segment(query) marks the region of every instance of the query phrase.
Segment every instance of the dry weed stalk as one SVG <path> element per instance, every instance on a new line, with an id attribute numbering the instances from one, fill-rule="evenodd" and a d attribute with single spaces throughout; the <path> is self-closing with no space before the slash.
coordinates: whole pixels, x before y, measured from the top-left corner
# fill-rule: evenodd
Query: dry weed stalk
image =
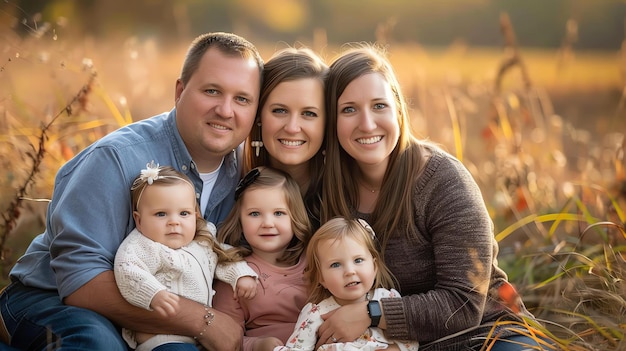
<path id="1" fill-rule="evenodd" d="M 578 22 L 573 19 L 569 19 L 566 23 L 566 33 L 561 46 L 558 53 L 557 70 L 562 70 L 573 60 L 574 56 L 573 45 L 578 39 Z"/>
<path id="2" fill-rule="evenodd" d="M 500 17 L 500 27 L 505 40 L 505 49 L 507 56 L 500 65 L 495 82 L 495 91 L 497 96 L 501 93 L 501 83 L 505 73 L 511 69 L 512 67 L 519 66 L 524 84 L 528 89 L 532 86 L 528 71 L 525 64 L 520 55 L 515 33 L 509 17 L 507 13 L 502 13 Z"/>
<path id="3" fill-rule="evenodd" d="M 623 110 L 626 104 L 626 18 L 624 21 L 624 38 L 621 44 L 620 53 L 620 66 L 619 68 L 621 75 L 623 87 L 622 91 L 622 95 L 619 101 L 615 116 L 618 117 Z"/>
<path id="4" fill-rule="evenodd" d="M 513 144 L 513 148 L 512 152 L 518 151 L 518 141 L 515 136 L 515 132 L 511 123 L 512 122 L 506 114 L 502 94 L 502 81 L 506 73 L 516 66 L 518 66 L 521 72 L 522 78 L 526 91 L 530 91 L 532 84 L 525 64 L 520 54 L 514 30 L 509 17 L 507 13 L 502 13 L 500 17 L 500 27 L 505 40 L 505 56 L 498 69 L 494 84 L 494 92 L 489 119 L 489 123 L 493 134 L 502 136 L 504 140 Z M 501 129 L 500 133 L 495 130 Z"/>
<path id="5" fill-rule="evenodd" d="M 397 23 L 397 19 L 394 17 L 390 17 L 383 23 L 378 23 L 375 34 L 376 36 L 376 42 L 384 47 L 388 46 L 391 42 L 392 36 L 392 32 L 395 27 Z"/>
<path id="6" fill-rule="evenodd" d="M 87 97 L 91 91 L 96 77 L 96 73 L 92 72 L 87 83 L 83 85 L 79 91 L 65 107 L 60 111 L 46 124 L 41 127 L 41 134 L 38 140 L 37 148 L 31 144 L 34 152 L 30 152 L 26 155 L 31 159 L 32 164 L 27 176 L 20 187 L 17 190 L 7 209 L 2 214 L 2 220 L 0 223 L 0 260 L 4 265 L 6 251 L 5 246 L 8 236 L 14 228 L 20 215 L 20 209 L 23 203 L 26 199 L 25 196 L 33 185 L 40 170 L 41 164 L 46 154 L 45 144 L 48 139 L 48 133 L 53 124 L 64 114 L 70 117 L 73 113 L 73 106 L 78 103 L 81 109 L 83 108 Z"/>

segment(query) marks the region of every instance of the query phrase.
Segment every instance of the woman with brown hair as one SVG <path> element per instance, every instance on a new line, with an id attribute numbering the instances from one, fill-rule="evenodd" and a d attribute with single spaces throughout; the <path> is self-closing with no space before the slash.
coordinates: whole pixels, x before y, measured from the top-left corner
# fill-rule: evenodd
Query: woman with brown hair
<path id="1" fill-rule="evenodd" d="M 421 350 L 468 350 L 491 344 L 491 350 L 520 350 L 526 347 L 540 348 L 543 341 L 526 328 L 524 320 L 534 318 L 519 300 L 514 306 L 501 299 L 498 292 L 504 287 L 511 287 L 504 272 L 497 265 L 498 246 L 493 233 L 493 225 L 476 182 L 461 162 L 431 143 L 419 140 L 411 134 L 409 116 L 400 87 L 391 65 L 381 50 L 374 46 L 365 45 L 350 48 L 331 63 L 326 92 L 328 120 L 322 221 L 336 216 L 357 217 L 367 220 L 377 234 L 384 262 L 398 280 L 401 297 L 382 298 L 379 306 L 370 306 L 365 302 L 346 305 L 325 316 L 326 320 L 319 330 L 320 344 L 332 342 L 332 338 L 340 340 L 352 340 L 368 327 L 380 327 L 390 339 L 419 341 Z"/>

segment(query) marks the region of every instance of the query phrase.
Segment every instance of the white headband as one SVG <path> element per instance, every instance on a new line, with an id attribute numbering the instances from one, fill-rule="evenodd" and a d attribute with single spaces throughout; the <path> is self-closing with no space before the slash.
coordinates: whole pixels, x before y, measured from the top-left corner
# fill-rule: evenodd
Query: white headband
<path id="1" fill-rule="evenodd" d="M 141 191 L 137 199 L 136 207 L 138 208 L 139 201 L 145 189 L 148 185 L 152 185 L 155 180 L 162 179 L 177 179 L 182 181 L 188 184 L 195 192 L 195 188 L 192 183 L 185 179 L 179 176 L 168 176 L 170 175 L 163 176 L 159 174 L 162 169 L 159 165 L 154 163 L 154 159 L 151 162 L 146 164 L 146 169 L 141 170 L 140 176 L 135 179 L 131 187 L 131 191 L 133 191 L 141 186 L 146 182 L 148 184 Z"/>

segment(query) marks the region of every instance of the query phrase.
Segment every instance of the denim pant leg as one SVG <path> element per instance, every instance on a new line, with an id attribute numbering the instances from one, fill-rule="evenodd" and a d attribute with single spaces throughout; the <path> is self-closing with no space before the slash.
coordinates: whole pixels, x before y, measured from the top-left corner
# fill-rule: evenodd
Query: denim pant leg
<path id="1" fill-rule="evenodd" d="M 151 351 L 197 351 L 198 347 L 193 344 L 185 343 L 169 343 L 167 344 L 163 344 L 156 347 Z"/>
<path id="2" fill-rule="evenodd" d="M 509 337 L 498 340 L 495 342 L 490 350 L 493 351 L 515 351 L 538 350 L 549 350 L 545 348 L 534 339 L 530 337 L 522 335 L 514 335 Z"/>
<path id="3" fill-rule="evenodd" d="M 127 347 L 118 329 L 106 318 L 92 311 L 86 309 L 64 305 L 56 291 L 45 290 L 27 287 L 18 282 L 14 282 L 6 288 L 0 297 L 0 312 L 8 332 L 11 337 L 11 345 L 21 350 L 38 350 L 55 349 L 70 350 L 113 350 L 128 351 Z"/>
<path id="4" fill-rule="evenodd" d="M 21 350 L 12 347 L 2 342 L 0 342 L 0 351 L 19 351 Z"/>

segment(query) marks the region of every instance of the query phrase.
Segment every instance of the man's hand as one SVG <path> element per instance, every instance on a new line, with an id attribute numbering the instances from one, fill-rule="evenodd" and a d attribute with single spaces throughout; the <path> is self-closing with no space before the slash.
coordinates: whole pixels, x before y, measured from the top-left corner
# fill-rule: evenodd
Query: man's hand
<path id="1" fill-rule="evenodd" d="M 213 309 L 209 310 L 215 315 L 210 325 L 206 325 L 206 320 L 200 320 L 202 327 L 198 330 L 202 331 L 202 336 L 196 335 L 198 341 L 209 351 L 221 351 L 225 350 L 242 351 L 243 328 L 228 315 Z"/>
<path id="2" fill-rule="evenodd" d="M 160 315 L 164 317 L 172 317 L 176 315 L 179 311 L 179 296 L 170 292 L 166 290 L 161 290 L 154 296 L 150 304 L 151 308 Z"/>
<path id="3" fill-rule="evenodd" d="M 240 351 L 242 348 L 243 328 L 229 316 L 216 310 L 210 309 L 215 316 L 213 322 L 207 326 L 205 317 L 206 313 L 203 305 L 188 299 L 180 298 L 179 303 L 180 311 L 175 317 L 162 317 L 153 311 L 131 305 L 122 297 L 116 284 L 113 271 L 105 271 L 84 285 L 64 300 L 66 304 L 90 309 L 103 315 L 121 326 L 132 330 L 155 334 L 168 334 L 196 336 L 203 345 L 210 351 Z M 200 332 L 204 333 L 200 337 Z"/>

